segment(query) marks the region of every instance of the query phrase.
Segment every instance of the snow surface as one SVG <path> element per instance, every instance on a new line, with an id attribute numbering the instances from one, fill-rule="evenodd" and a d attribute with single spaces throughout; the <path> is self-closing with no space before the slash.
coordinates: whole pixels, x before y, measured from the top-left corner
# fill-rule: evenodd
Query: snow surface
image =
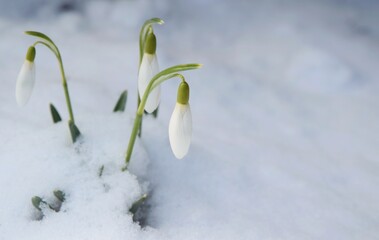
<path id="1" fill-rule="evenodd" d="M 58 12 L 59 0 L 41 6 L 42 1 L 14 1 L 0 0 L 0 23 L 0 190 L 0 239 L 113 239 L 328 239 L 377 239 L 379 235 L 379 124 L 379 69 L 379 3 L 375 1 L 308 1 L 291 0 L 249 1 L 146 1 L 77 1 L 77 9 Z M 176 160 L 171 151 L 168 138 L 168 122 L 175 105 L 177 80 L 162 84 L 162 97 L 158 119 L 144 118 L 142 138 L 137 140 L 129 172 L 120 172 L 133 120 L 136 104 L 139 28 L 146 19 L 157 16 L 165 19 L 166 25 L 154 27 L 158 42 L 158 57 L 162 68 L 181 63 L 198 62 L 205 64 L 203 69 L 184 74 L 191 87 L 191 106 L 193 118 L 193 141 L 188 155 L 182 160 Z M 36 65 L 37 79 L 31 100 L 25 108 L 17 108 L 14 95 L 16 78 L 28 47 L 34 40 L 22 34 L 23 30 L 36 30 L 48 34 L 60 48 L 67 73 L 76 121 L 83 134 L 81 141 L 72 146 L 66 122 L 53 125 L 48 109 L 48 102 L 54 103 L 66 121 L 68 116 L 56 61 L 51 53 L 43 47 L 37 47 Z M 29 199 L 37 194 L 48 201 L 53 201 L 52 191 L 63 189 L 68 196 L 59 213 L 45 209 L 43 221 L 35 221 L 36 213 Z M 147 228 L 141 228 L 127 212 L 132 203 L 148 190 L 151 194 Z M 129 93 L 126 113 L 113 114 L 112 109 L 120 93 L 127 88 Z M 100 165 L 105 165 L 104 175 L 99 179 L 98 172 Z"/>

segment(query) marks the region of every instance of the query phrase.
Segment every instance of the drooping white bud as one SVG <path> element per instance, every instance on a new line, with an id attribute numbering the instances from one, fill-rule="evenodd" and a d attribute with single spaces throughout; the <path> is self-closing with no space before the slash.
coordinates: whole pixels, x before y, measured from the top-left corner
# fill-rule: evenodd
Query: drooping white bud
<path id="1" fill-rule="evenodd" d="M 140 97 L 142 98 L 149 83 L 152 78 L 159 72 L 159 68 L 157 58 L 155 54 L 154 55 L 146 53 L 143 56 L 143 57 L 139 71 L 138 82 L 138 88 Z M 145 109 L 148 113 L 152 113 L 158 106 L 160 101 L 160 86 L 158 86 L 153 89 L 149 95 L 145 105 Z"/>
<path id="2" fill-rule="evenodd" d="M 177 102 L 171 117 L 169 125 L 169 137 L 171 148 L 176 158 L 181 159 L 187 154 L 190 146 L 192 133 L 192 116 L 190 106 L 188 102 L 189 98 L 189 88 L 187 82 L 182 82 L 178 89 L 178 93 Z"/>
<path id="3" fill-rule="evenodd" d="M 28 101 L 31 95 L 34 86 L 35 80 L 35 66 L 34 62 L 35 54 L 35 49 L 32 45 L 32 47 L 30 47 L 26 56 L 26 58 L 17 78 L 15 96 L 16 94 L 16 100 L 19 106 L 24 106 Z"/>
<path id="4" fill-rule="evenodd" d="M 140 97 L 142 98 L 148 85 L 150 81 L 159 71 L 159 67 L 156 55 L 155 53 L 156 49 L 156 39 L 154 34 L 150 33 L 147 38 L 141 63 L 139 70 L 138 79 L 138 89 Z M 158 107 L 160 100 L 160 86 L 158 86 L 150 93 L 145 105 L 145 109 L 148 113 L 152 113 Z"/>

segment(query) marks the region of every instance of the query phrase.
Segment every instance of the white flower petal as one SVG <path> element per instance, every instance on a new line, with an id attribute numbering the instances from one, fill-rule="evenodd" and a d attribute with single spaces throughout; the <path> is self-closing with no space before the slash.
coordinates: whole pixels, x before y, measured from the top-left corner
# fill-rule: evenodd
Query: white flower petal
<path id="1" fill-rule="evenodd" d="M 140 97 L 142 98 L 147 87 L 151 79 L 159 72 L 159 68 L 157 59 L 155 53 L 154 55 L 146 53 L 143 56 L 143 57 L 139 71 L 138 82 L 138 88 Z M 148 113 L 152 113 L 158 106 L 160 101 L 160 86 L 157 86 L 149 95 L 149 96 L 146 102 L 145 109 Z"/>
<path id="2" fill-rule="evenodd" d="M 181 159 L 186 155 L 189 149 L 191 141 L 192 129 L 192 116 L 190 106 L 189 104 L 183 104 L 177 103 L 171 117 L 169 125 L 169 137 L 171 148 L 176 158 Z"/>
<path id="3" fill-rule="evenodd" d="M 35 80 L 35 66 L 34 62 L 31 62 L 27 60 L 26 59 L 19 73 L 16 84 L 16 100 L 19 106 L 24 106 L 28 101 L 31 95 L 34 86 Z"/>

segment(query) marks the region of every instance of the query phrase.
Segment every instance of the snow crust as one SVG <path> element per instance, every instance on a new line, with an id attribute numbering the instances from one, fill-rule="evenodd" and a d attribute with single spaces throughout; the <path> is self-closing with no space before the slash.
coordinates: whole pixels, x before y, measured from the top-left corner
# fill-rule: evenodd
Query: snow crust
<path id="1" fill-rule="evenodd" d="M 36 0 L 35 4 L 0 0 L 2 7 L 0 13 L 0 190 L 0 239 L 92 239 L 219 239 L 376 239 L 379 234 L 379 137 L 379 86 L 378 82 L 379 46 L 379 4 L 375 1 L 278 1 L 167 1 L 79 1 L 72 11 L 57 11 L 62 1 L 52 1 L 47 6 Z M 157 16 L 165 20 L 165 25 L 154 27 L 158 42 L 157 51 L 162 69 L 178 63 L 199 62 L 204 64 L 204 69 L 184 74 L 191 88 L 190 101 L 193 119 L 192 144 L 188 155 L 182 160 L 176 160 L 170 149 L 168 135 L 169 118 L 175 106 L 178 80 L 162 84 L 161 102 L 158 119 L 144 118 L 142 138 L 137 140 L 128 173 L 121 170 L 137 103 L 138 43 L 139 28 L 146 19 Z M 36 63 L 37 67 L 35 88 L 28 105 L 18 109 L 14 96 L 16 78 L 26 52 L 33 39 L 21 33 L 25 30 L 36 30 L 48 34 L 60 48 L 65 67 L 76 120 L 83 137 L 77 144 L 71 145 L 67 124 L 67 112 L 57 64 L 53 55 L 43 47 L 37 47 Z M 30 198 L 37 195 L 48 201 L 54 201 L 52 191 L 61 188 L 68 196 L 59 213 L 44 208 L 44 218 L 38 222 Z M 147 227 L 141 228 L 126 210 L 146 191 L 151 195 Z M 119 95 L 126 88 L 129 92 L 126 112 L 114 114 L 112 110 Z M 53 125 L 48 109 L 49 101 L 55 105 L 65 120 L 61 123 Z M 105 165 L 103 177 L 99 178 L 98 169 Z"/>

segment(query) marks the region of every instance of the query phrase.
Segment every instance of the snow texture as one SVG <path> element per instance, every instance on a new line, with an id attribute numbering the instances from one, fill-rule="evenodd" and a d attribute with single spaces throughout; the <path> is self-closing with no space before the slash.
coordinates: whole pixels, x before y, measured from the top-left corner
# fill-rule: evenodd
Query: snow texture
<path id="1" fill-rule="evenodd" d="M 378 239 L 379 233 L 379 82 L 379 3 L 373 0 L 353 1 L 344 0 L 234 1 L 223 0 L 163 1 L 132 0 L 124 1 L 44 1 L 0 0 L 0 190 L 0 240 L 33 239 L 43 240 L 54 239 L 86 240 L 159 239 L 233 239 L 240 240 L 265 239 Z M 161 17 L 167 23 L 155 27 L 159 60 L 161 69 L 180 63 L 198 62 L 205 64 L 201 70 L 183 73 L 191 88 L 190 102 L 193 120 L 192 142 L 188 156 L 178 161 L 170 150 L 168 131 L 169 119 L 174 108 L 179 80 L 163 83 L 158 119 L 144 117 L 142 138 L 137 139 L 128 173 L 121 170 L 137 104 L 138 44 L 139 27 L 150 17 Z M 61 50 L 77 125 L 84 136 L 75 144 L 71 143 L 67 124 L 68 116 L 56 58 L 44 46 L 38 46 L 36 57 L 36 81 L 31 98 L 25 107 L 18 109 L 14 95 L 17 76 L 33 38 L 22 34 L 26 29 L 44 32 L 53 39 Z M 44 218 L 39 221 L 30 199 L 37 195 L 49 202 L 54 202 L 53 191 L 57 189 L 63 190 L 67 197 L 59 213 L 44 207 Z M 150 194 L 146 228 L 140 228 L 127 209 L 146 191 Z M 125 113 L 111 112 L 123 89 L 128 89 L 129 95 Z M 63 117 L 63 122 L 53 125 L 49 111 L 49 101 L 55 105 Z M 97 173 L 103 164 L 105 169 L 101 178 Z"/>

